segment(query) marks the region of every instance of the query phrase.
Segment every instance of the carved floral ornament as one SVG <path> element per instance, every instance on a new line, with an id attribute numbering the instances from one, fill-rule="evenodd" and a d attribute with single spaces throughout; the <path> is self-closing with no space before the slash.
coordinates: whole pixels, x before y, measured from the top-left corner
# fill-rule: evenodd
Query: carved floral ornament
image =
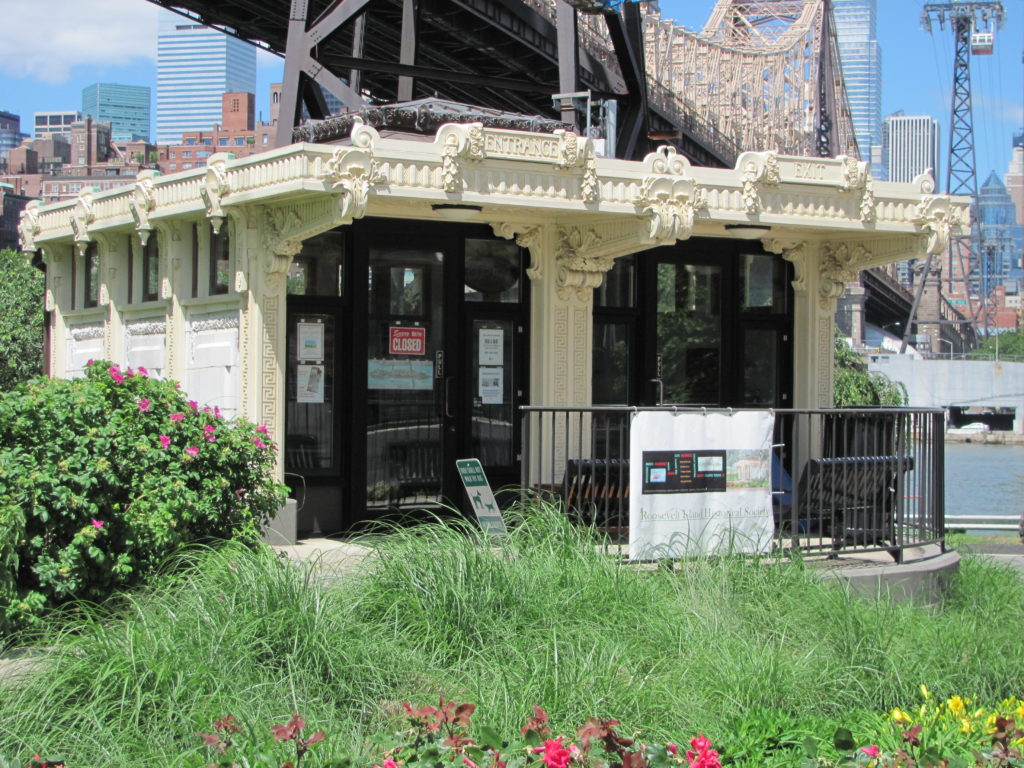
<path id="1" fill-rule="evenodd" d="M 742 173 L 742 187 L 741 194 L 745 210 L 750 214 L 755 214 L 761 209 L 761 204 L 758 189 L 759 185 L 779 185 L 781 178 L 781 172 L 777 153 L 772 151 L 765 152 L 743 152 L 737 160 L 736 169 Z"/>
<path id="2" fill-rule="evenodd" d="M 846 243 L 834 243 L 826 242 L 821 244 L 821 255 L 819 263 L 819 299 L 822 310 L 831 312 L 833 308 L 833 301 L 842 296 L 846 288 L 846 283 L 857 278 L 860 265 L 872 261 L 872 255 L 863 245 L 857 244 L 852 246 Z"/>
<path id="3" fill-rule="evenodd" d="M 921 249 L 925 255 L 932 255 L 943 252 L 948 248 L 950 237 L 960 235 L 967 220 L 966 208 L 952 203 L 948 197 L 933 196 L 926 194 L 918 205 L 914 221 L 923 237 Z"/>
<path id="4" fill-rule="evenodd" d="M 583 227 L 569 227 L 558 229 L 558 244 L 555 261 L 557 270 L 558 294 L 563 300 L 567 300 L 575 289 L 578 299 L 585 301 L 592 289 L 600 286 L 605 273 L 611 269 L 614 263 L 615 254 L 598 251 L 603 239 L 594 229 Z"/>
<path id="5" fill-rule="evenodd" d="M 160 175 L 159 171 L 150 170 L 141 171 L 138 176 L 128 203 L 142 246 L 146 245 L 153 230 L 153 226 L 150 221 L 150 215 L 156 207 L 156 201 L 153 191 L 153 179 Z"/>
<path id="6" fill-rule="evenodd" d="M 797 294 L 804 294 L 807 290 L 807 255 L 806 242 L 795 240 L 785 240 L 770 238 L 762 239 L 763 248 L 768 252 L 780 255 L 794 266 L 794 280 L 790 283 Z"/>
<path id="7" fill-rule="evenodd" d="M 38 210 L 42 203 L 38 200 L 30 200 L 26 206 L 21 215 L 18 227 L 22 250 L 27 251 L 35 251 L 37 248 L 35 239 L 41 232 Z"/>
<path id="8" fill-rule="evenodd" d="M 538 242 L 542 230 L 540 225 L 503 222 L 490 224 L 494 234 L 505 239 L 514 239 L 517 245 L 522 248 L 529 249 Z M 533 255 L 531 251 L 531 265 L 526 271 L 528 277 L 532 280 L 539 280 L 543 274 L 540 264 Z"/>
<path id="9" fill-rule="evenodd" d="M 206 207 L 206 215 L 210 219 L 214 234 L 219 234 L 221 227 L 225 220 L 225 213 L 223 209 L 223 198 L 227 197 L 231 191 L 226 169 L 226 161 L 235 157 L 230 153 L 216 153 L 209 158 L 204 178 L 199 187 L 200 194 Z"/>
<path id="10" fill-rule="evenodd" d="M 95 219 L 91 193 L 85 192 L 76 199 L 70 222 L 74 236 L 74 240 L 80 255 L 84 255 L 86 249 L 91 241 L 91 237 L 88 229 Z"/>

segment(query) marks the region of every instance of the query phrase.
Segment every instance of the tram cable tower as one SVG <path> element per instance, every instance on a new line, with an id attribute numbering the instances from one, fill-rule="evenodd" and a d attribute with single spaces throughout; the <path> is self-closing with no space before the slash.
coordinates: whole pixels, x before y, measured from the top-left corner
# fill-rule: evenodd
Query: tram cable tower
<path id="1" fill-rule="evenodd" d="M 965 297 L 968 317 L 975 328 L 980 317 L 986 332 L 988 320 L 988 262 L 981 249 L 981 219 L 978 213 L 978 196 L 970 73 L 970 55 L 992 55 L 995 30 L 1003 26 L 1004 10 L 1000 0 L 974 0 L 961 2 L 949 1 L 926 3 L 922 11 L 921 24 L 931 34 L 933 18 L 943 30 L 948 20 L 954 39 L 954 58 L 949 147 L 946 192 L 950 194 L 970 195 L 971 234 L 950 234 L 948 257 L 940 287 L 944 286 L 946 295 L 961 294 Z M 932 273 L 932 257 L 928 256 L 914 298 L 900 351 L 905 349 L 926 282 Z"/>

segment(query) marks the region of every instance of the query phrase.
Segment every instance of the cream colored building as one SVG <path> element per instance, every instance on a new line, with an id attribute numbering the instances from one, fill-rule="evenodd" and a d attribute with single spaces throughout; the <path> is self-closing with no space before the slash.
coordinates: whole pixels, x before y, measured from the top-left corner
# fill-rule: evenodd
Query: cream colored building
<path id="1" fill-rule="evenodd" d="M 479 456 L 495 484 L 515 481 L 524 455 L 517 408 L 526 404 L 586 406 L 594 402 L 666 402 L 729 406 L 814 407 L 831 405 L 834 302 L 858 270 L 944 250 L 950 230 L 966 222 L 967 200 L 934 194 L 930 177 L 903 184 L 873 181 L 864 162 L 745 153 L 733 169 L 695 167 L 666 147 L 637 162 L 596 157 L 590 140 L 569 133 L 537 134 L 448 123 L 431 139 L 385 138 L 358 121 L 345 145 L 298 144 L 243 159 L 214 154 L 206 168 L 163 176 L 143 171 L 136 185 L 46 206 L 30 205 L 20 224 L 23 249 L 42 252 L 47 272 L 50 374 L 75 377 L 89 358 L 104 358 L 180 381 L 191 397 L 267 425 L 283 447 L 278 470 L 305 500 L 299 530 L 337 531 L 388 509 L 461 496 L 450 471 L 456 457 Z"/>

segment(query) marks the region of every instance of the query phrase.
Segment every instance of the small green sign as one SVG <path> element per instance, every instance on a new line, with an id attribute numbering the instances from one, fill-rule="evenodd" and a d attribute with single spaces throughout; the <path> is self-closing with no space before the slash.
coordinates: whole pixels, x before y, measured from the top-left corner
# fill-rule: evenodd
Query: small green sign
<path id="1" fill-rule="evenodd" d="M 456 460 L 456 465 L 469 499 L 482 530 L 489 536 L 503 536 L 507 534 L 507 530 L 492 491 L 481 464 L 477 458 Z"/>

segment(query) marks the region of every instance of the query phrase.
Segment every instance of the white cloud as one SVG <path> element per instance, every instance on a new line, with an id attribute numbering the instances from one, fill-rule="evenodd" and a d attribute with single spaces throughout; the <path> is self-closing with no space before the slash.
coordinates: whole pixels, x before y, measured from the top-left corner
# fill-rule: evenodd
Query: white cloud
<path id="1" fill-rule="evenodd" d="M 53 84 L 65 83 L 72 68 L 77 65 L 122 66 L 139 57 L 156 59 L 156 21 L 160 8 L 142 0 L 1 0 L 4 36 L 8 44 L 5 55 L 0 58 L 0 72 L 10 76 L 34 78 Z"/>

